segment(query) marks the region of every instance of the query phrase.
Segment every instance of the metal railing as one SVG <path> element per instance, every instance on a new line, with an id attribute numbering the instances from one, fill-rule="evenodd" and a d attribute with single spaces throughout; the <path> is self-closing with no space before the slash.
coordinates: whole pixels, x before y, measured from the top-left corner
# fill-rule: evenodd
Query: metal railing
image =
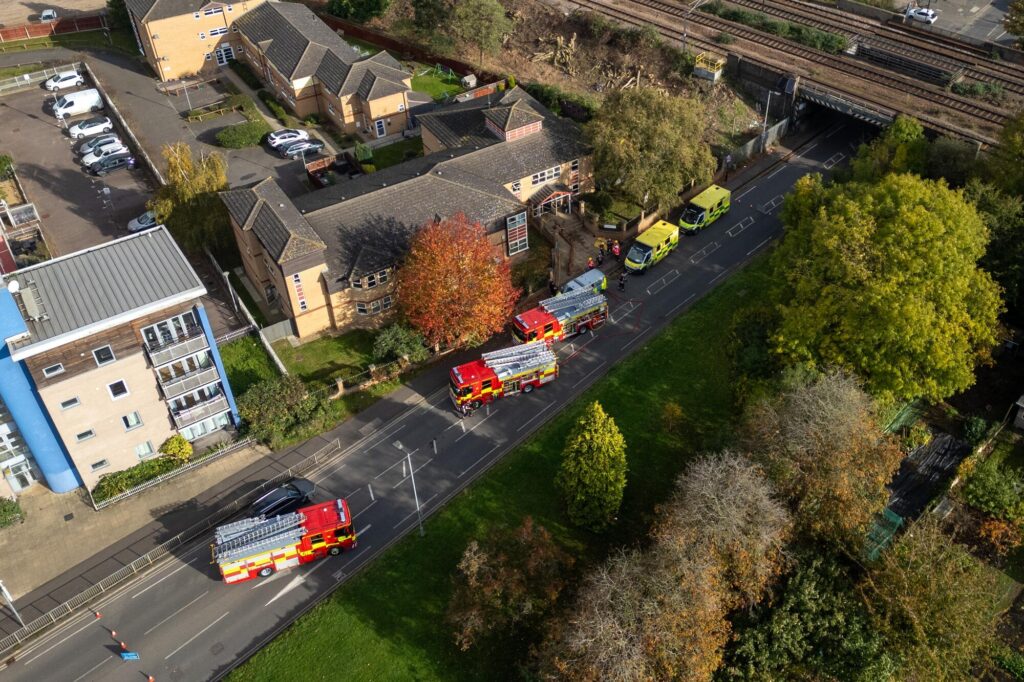
<path id="1" fill-rule="evenodd" d="M 211 366 L 193 371 L 181 376 L 172 377 L 166 381 L 160 380 L 160 385 L 166 399 L 171 399 L 190 391 L 195 390 L 215 382 L 220 379 L 216 366 L 211 364 Z"/>
<path id="2" fill-rule="evenodd" d="M 340 439 L 335 439 L 312 455 L 256 487 L 241 497 L 237 498 L 220 510 L 175 536 L 141 557 L 11 634 L 0 640 L 0 656 L 5 656 L 30 637 L 44 630 L 105 593 L 127 579 L 147 569 L 170 554 L 173 549 L 177 548 L 226 520 L 248 505 L 272 486 L 276 486 L 326 459 L 340 450 Z"/>
<path id="3" fill-rule="evenodd" d="M 61 72 L 72 71 L 78 71 L 80 68 L 80 64 L 68 64 L 60 66 L 42 69 L 38 71 L 0 80 L 0 95 L 18 91 L 35 86 L 40 83 Z"/>
<path id="4" fill-rule="evenodd" d="M 161 366 L 209 347 L 208 341 L 201 327 L 190 327 L 183 336 L 156 344 L 145 343 L 148 354 L 154 367 Z"/>
<path id="5" fill-rule="evenodd" d="M 172 412 L 173 419 L 178 429 L 181 429 L 189 425 L 228 410 L 229 406 L 225 396 L 220 395 L 207 402 L 202 403 L 194 407 L 176 412 Z"/>

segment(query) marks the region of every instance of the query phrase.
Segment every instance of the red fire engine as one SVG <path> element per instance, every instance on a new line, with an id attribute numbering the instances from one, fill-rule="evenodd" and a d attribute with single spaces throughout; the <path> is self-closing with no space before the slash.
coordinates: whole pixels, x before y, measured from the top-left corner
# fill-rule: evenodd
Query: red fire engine
<path id="1" fill-rule="evenodd" d="M 225 583 L 235 583 L 259 577 L 266 577 L 278 570 L 305 563 L 355 547 L 357 543 L 351 515 L 346 500 L 338 499 L 333 501 L 307 506 L 293 513 L 267 518 L 260 516 L 223 525 L 215 528 L 215 542 L 212 547 L 213 562 L 218 564 Z"/>
<path id="2" fill-rule="evenodd" d="M 455 367 L 450 371 L 450 396 L 455 407 L 464 413 L 504 396 L 515 393 L 529 393 L 535 388 L 554 380 L 558 374 L 557 358 L 544 341 L 537 341 L 483 354 L 481 359 Z"/>
<path id="3" fill-rule="evenodd" d="M 605 296 L 589 289 L 580 289 L 541 301 L 539 306 L 515 316 L 512 322 L 513 337 L 520 342 L 543 340 L 550 344 L 600 326 L 608 319 L 608 304 Z"/>

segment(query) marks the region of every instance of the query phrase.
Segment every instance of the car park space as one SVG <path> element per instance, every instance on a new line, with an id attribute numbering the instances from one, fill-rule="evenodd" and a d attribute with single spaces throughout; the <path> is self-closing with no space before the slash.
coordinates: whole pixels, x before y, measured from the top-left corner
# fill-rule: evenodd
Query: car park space
<path id="1" fill-rule="evenodd" d="M 90 139 L 72 140 L 63 124 L 51 114 L 54 97 L 81 89 L 71 88 L 52 93 L 40 88 L 9 95 L 0 100 L 0 121 L 0 147 L 13 158 L 21 182 L 30 201 L 34 203 L 40 216 L 44 237 L 52 255 L 62 255 L 126 235 L 129 221 L 145 211 L 145 204 L 152 194 L 151 180 L 142 168 L 116 170 L 103 177 L 92 176 L 80 165 L 80 157 L 74 152 Z M 66 125 L 71 128 L 80 121 L 99 116 L 109 116 L 108 111 L 86 113 L 69 118 Z M 112 133 L 127 138 L 112 119 Z"/>

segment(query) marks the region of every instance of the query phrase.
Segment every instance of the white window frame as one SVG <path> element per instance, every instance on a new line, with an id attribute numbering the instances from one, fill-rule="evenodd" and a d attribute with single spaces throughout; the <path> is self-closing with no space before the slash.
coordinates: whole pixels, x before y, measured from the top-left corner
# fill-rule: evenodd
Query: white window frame
<path id="1" fill-rule="evenodd" d="M 135 446 L 135 453 L 139 461 L 144 461 L 154 456 L 159 453 L 153 448 L 152 442 L 148 440 Z M 139 451 L 144 445 L 148 451 L 146 454 L 141 454 Z"/>
<path id="2" fill-rule="evenodd" d="M 92 354 L 98 368 L 99 367 L 116 362 L 117 358 L 113 351 L 111 346 L 109 344 L 104 346 L 99 347 L 92 350 Z M 111 356 L 109 360 L 101 362 L 97 356 L 97 353 L 105 349 L 108 350 Z"/>
<path id="3" fill-rule="evenodd" d="M 300 274 L 295 272 L 292 276 L 293 288 L 294 288 L 299 305 L 300 311 L 304 312 L 308 310 L 308 302 L 304 293 L 304 288 L 302 283 Z"/>
<path id="4" fill-rule="evenodd" d="M 46 378 L 51 378 L 59 375 L 64 373 L 65 369 L 62 363 L 56 363 L 56 364 L 46 367 L 42 369 L 43 376 Z"/>
<path id="5" fill-rule="evenodd" d="M 580 185 L 579 183 L 575 183 L 570 186 L 570 190 L 573 195 L 578 195 L 580 191 Z"/>
<path id="6" fill-rule="evenodd" d="M 81 404 L 79 397 L 76 396 L 60 402 L 60 407 L 62 411 L 73 409 Z"/>
<path id="7" fill-rule="evenodd" d="M 508 256 L 513 256 L 529 249 L 528 226 L 527 216 L 525 211 L 519 213 L 506 218 L 506 235 Z M 522 237 L 513 238 L 513 231 L 519 235 L 521 230 Z"/>
<path id="8" fill-rule="evenodd" d="M 360 302 L 356 302 L 356 310 L 357 314 L 362 315 L 368 315 L 368 309 L 366 303 Z"/>
<path id="9" fill-rule="evenodd" d="M 365 280 L 366 284 L 365 288 L 374 288 L 378 285 L 376 273 L 371 273 L 365 276 Z"/>
<path id="10" fill-rule="evenodd" d="M 96 436 L 95 430 L 91 428 L 79 433 L 75 437 L 77 443 L 81 443 L 90 440 Z"/>
<path id="11" fill-rule="evenodd" d="M 522 186 L 522 181 L 516 181 L 512 183 L 511 190 L 513 193 L 518 194 L 521 192 Z"/>
<path id="12" fill-rule="evenodd" d="M 200 14 L 199 12 L 195 12 L 194 11 L 193 16 L 195 20 L 199 20 L 201 15 Z"/>
<path id="13" fill-rule="evenodd" d="M 558 165 L 532 175 L 531 180 L 532 185 L 539 185 L 560 177 L 561 173 L 561 166 Z"/>
<path id="14" fill-rule="evenodd" d="M 382 298 L 382 310 L 385 311 L 390 309 L 393 304 L 393 297 L 389 295 Z"/>
<path id="15" fill-rule="evenodd" d="M 108 459 L 102 459 L 98 461 L 91 464 L 90 467 L 91 472 L 95 472 L 106 468 L 110 466 Z"/>
<path id="16" fill-rule="evenodd" d="M 108 394 L 109 394 L 112 400 L 119 400 L 124 398 L 130 395 L 130 391 L 125 380 L 117 380 L 117 381 L 111 382 L 107 385 Z M 125 390 L 123 394 L 116 396 L 114 394 L 112 387 L 118 383 L 122 384 Z"/>
<path id="17" fill-rule="evenodd" d="M 213 16 L 217 14 L 222 14 L 224 10 L 220 7 L 211 7 L 203 10 L 203 16 Z"/>
<path id="18" fill-rule="evenodd" d="M 578 172 L 580 164 L 579 159 L 574 159 L 571 163 L 571 171 L 576 172 Z"/>
<path id="19" fill-rule="evenodd" d="M 378 283 L 383 285 L 387 283 L 389 278 L 388 269 L 385 269 L 378 272 L 377 275 Z"/>
<path id="20" fill-rule="evenodd" d="M 213 28 L 209 30 L 209 34 L 211 37 L 216 36 L 224 35 L 228 33 L 228 27 L 218 27 L 217 28 Z"/>
<path id="21" fill-rule="evenodd" d="M 208 52 L 203 56 L 205 56 L 205 60 L 208 61 L 212 60 L 212 53 Z"/>
<path id="22" fill-rule="evenodd" d="M 122 416 L 121 419 L 125 432 L 127 432 L 143 427 L 144 423 L 138 411 L 134 411 Z M 132 425 L 128 425 L 128 417 L 135 415 L 138 420 L 136 424 Z"/>
<path id="23" fill-rule="evenodd" d="M 406 106 L 404 102 L 398 104 L 398 112 L 403 112 L 406 110 Z"/>

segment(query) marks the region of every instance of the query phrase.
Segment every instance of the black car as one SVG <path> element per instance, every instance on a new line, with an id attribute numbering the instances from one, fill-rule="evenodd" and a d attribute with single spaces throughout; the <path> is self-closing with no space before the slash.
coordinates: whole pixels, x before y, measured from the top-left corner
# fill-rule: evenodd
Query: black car
<path id="1" fill-rule="evenodd" d="M 135 165 L 135 158 L 130 152 L 111 155 L 92 164 L 88 168 L 89 172 L 98 176 L 103 176 L 115 170 L 123 168 L 133 169 Z"/>
<path id="2" fill-rule="evenodd" d="M 279 151 L 282 157 L 286 158 L 297 159 L 301 156 L 308 155 L 321 151 L 325 148 L 325 142 L 314 138 L 300 141 L 280 147 Z"/>
<path id="3" fill-rule="evenodd" d="M 292 512 L 311 503 L 312 498 L 315 491 L 315 484 L 307 479 L 296 478 L 275 489 L 269 491 L 252 503 L 249 516 L 253 518 L 261 516 L 271 517 Z"/>

